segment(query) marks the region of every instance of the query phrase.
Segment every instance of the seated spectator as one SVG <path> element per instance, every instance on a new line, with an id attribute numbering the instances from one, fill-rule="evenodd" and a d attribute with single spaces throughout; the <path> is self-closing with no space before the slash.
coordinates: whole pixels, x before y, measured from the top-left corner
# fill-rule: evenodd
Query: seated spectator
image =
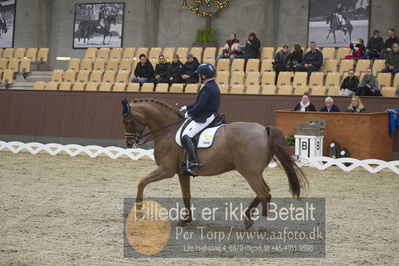
<path id="1" fill-rule="evenodd" d="M 298 64 L 295 69 L 295 71 L 304 72 L 308 72 L 309 77 L 311 73 L 315 71 L 319 71 L 323 63 L 323 56 L 321 52 L 317 49 L 316 48 L 316 43 L 311 41 L 310 46 L 310 51 L 305 54 L 302 64 Z"/>
<path id="2" fill-rule="evenodd" d="M 199 79 L 199 76 L 195 72 L 200 64 L 199 63 L 196 57 L 195 59 L 192 54 L 188 54 L 186 63 L 183 66 L 183 75 L 181 76 L 185 83 L 198 83 Z"/>
<path id="3" fill-rule="evenodd" d="M 386 59 L 388 54 L 392 49 L 392 47 L 394 43 L 398 43 L 399 45 L 399 39 L 396 35 L 395 31 L 392 27 L 391 29 L 388 29 L 387 34 L 388 37 L 386 41 L 385 40 L 384 48 L 381 53 L 381 57 L 382 59 Z"/>
<path id="4" fill-rule="evenodd" d="M 144 83 L 154 82 L 154 69 L 151 63 L 149 62 L 144 54 L 139 55 L 140 61 L 137 65 L 134 71 L 135 78 L 131 79 L 133 83 L 138 83 L 138 81 L 141 85 Z"/>
<path id="5" fill-rule="evenodd" d="M 379 58 L 381 53 L 381 51 L 384 47 L 384 43 L 382 37 L 380 37 L 380 33 L 377 29 L 376 31 L 374 31 L 372 36 L 369 40 L 366 49 L 367 47 L 366 52 L 364 56 L 364 59 L 370 59 Z"/>
<path id="6" fill-rule="evenodd" d="M 358 89 L 356 93 L 357 96 L 381 96 L 381 95 L 377 79 L 376 78 L 373 74 L 371 68 L 366 69 L 366 74 L 360 83 L 358 87 Z"/>
<path id="7" fill-rule="evenodd" d="M 352 96 L 351 101 L 351 103 L 348 107 L 346 112 L 359 113 L 367 113 L 367 111 L 363 104 L 358 96 Z"/>
<path id="8" fill-rule="evenodd" d="M 167 75 L 169 83 L 169 84 L 176 83 L 184 83 L 184 81 L 181 76 L 182 76 L 183 72 L 183 65 L 181 61 L 180 62 L 179 57 L 177 54 L 173 56 L 173 58 L 172 62 L 169 66 L 167 71 Z"/>
<path id="9" fill-rule="evenodd" d="M 246 60 L 252 58 L 259 58 L 259 53 L 261 44 L 255 33 L 251 32 L 253 33 L 250 33 L 245 47 L 241 56 L 237 56 L 237 57 L 243 58 Z"/>
<path id="10" fill-rule="evenodd" d="M 170 64 L 166 59 L 165 59 L 163 54 L 160 54 L 158 59 L 159 59 L 157 63 L 156 62 L 155 73 L 155 78 L 157 83 L 168 83 L 167 70 Z"/>
<path id="11" fill-rule="evenodd" d="M 392 47 L 392 51 L 388 54 L 386 61 L 386 68 L 381 71 L 381 72 L 385 73 L 389 73 L 390 72 L 394 74 L 399 73 L 399 45 L 398 43 L 394 43 Z"/>
<path id="12" fill-rule="evenodd" d="M 300 45 L 299 44 L 295 44 L 293 49 L 291 52 L 291 57 L 290 70 L 291 70 L 295 69 L 297 65 L 302 63 L 303 61 L 303 51 Z"/>
<path id="13" fill-rule="evenodd" d="M 284 45 L 282 50 L 278 51 L 275 56 L 273 64 L 273 70 L 278 73 L 277 74 L 277 76 L 280 71 L 289 71 L 290 69 L 290 65 L 291 53 L 290 53 L 287 45 Z"/>
<path id="14" fill-rule="evenodd" d="M 359 83 L 359 79 L 354 74 L 354 72 L 351 68 L 348 72 L 348 76 L 342 81 L 339 93 L 340 96 L 354 96 L 357 91 Z"/>
<path id="15" fill-rule="evenodd" d="M 340 112 L 339 108 L 333 103 L 333 99 L 332 97 L 329 97 L 325 98 L 325 106 L 320 109 L 320 112 Z"/>
<path id="16" fill-rule="evenodd" d="M 235 57 L 239 56 L 241 54 L 239 45 L 239 41 L 236 37 L 236 35 L 235 33 L 231 33 L 229 36 L 229 38 L 225 43 L 222 55 L 221 55 L 217 58 L 230 58 L 231 63 L 233 61 Z"/>
<path id="17" fill-rule="evenodd" d="M 305 93 L 302 97 L 301 101 L 295 106 L 294 111 L 316 111 L 315 107 L 314 106 L 310 101 L 308 93 Z"/>
<path id="18" fill-rule="evenodd" d="M 364 45 L 364 41 L 363 39 L 359 39 L 354 43 L 350 42 L 350 47 L 352 51 L 352 54 L 350 55 L 345 56 L 345 59 L 359 59 L 363 58 L 365 53 L 366 49 Z"/>

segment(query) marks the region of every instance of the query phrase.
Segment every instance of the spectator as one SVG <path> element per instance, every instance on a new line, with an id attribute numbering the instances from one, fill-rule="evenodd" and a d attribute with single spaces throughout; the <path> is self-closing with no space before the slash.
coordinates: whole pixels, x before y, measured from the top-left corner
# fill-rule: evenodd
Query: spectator
<path id="1" fill-rule="evenodd" d="M 303 51 L 300 45 L 299 44 L 295 44 L 293 50 L 291 52 L 291 69 L 295 69 L 297 65 L 302 63 L 303 59 Z"/>
<path id="2" fill-rule="evenodd" d="M 282 50 L 278 51 L 275 56 L 273 64 L 273 70 L 278 73 L 277 74 L 277 76 L 280 71 L 288 71 L 290 68 L 290 63 L 291 55 L 290 53 L 287 45 L 284 45 Z"/>
<path id="3" fill-rule="evenodd" d="M 244 53 L 241 57 L 246 59 L 244 60 L 246 60 L 250 58 L 259 58 L 259 53 L 261 44 L 255 33 L 251 32 L 246 43 L 246 45 L 244 49 Z"/>
<path id="4" fill-rule="evenodd" d="M 395 31 L 392 27 L 391 29 L 388 29 L 387 33 L 388 39 L 385 41 L 384 48 L 382 51 L 381 56 L 382 59 L 386 59 L 388 54 L 392 49 L 393 44 L 395 43 L 399 43 L 399 39 L 396 35 Z"/>
<path id="5" fill-rule="evenodd" d="M 332 97 L 329 97 L 325 98 L 325 106 L 320 109 L 320 112 L 340 112 L 339 108 L 333 103 L 333 99 Z"/>
<path id="6" fill-rule="evenodd" d="M 352 49 L 352 54 L 350 55 L 345 56 L 345 59 L 359 59 L 363 58 L 365 53 L 366 49 L 364 45 L 364 40 L 360 38 L 354 43 L 351 42 L 350 45 L 351 51 Z"/>
<path id="7" fill-rule="evenodd" d="M 381 96 L 377 79 L 373 75 L 371 68 L 366 69 L 366 74 L 360 83 L 357 90 L 356 95 L 361 96 Z"/>
<path id="8" fill-rule="evenodd" d="M 307 93 L 305 93 L 302 97 L 301 101 L 295 106 L 294 110 L 297 111 L 316 111 L 315 107 L 314 106 L 310 101 L 309 97 Z"/>
<path id="9" fill-rule="evenodd" d="M 386 68 L 381 71 L 381 72 L 385 73 L 389 73 L 390 72 L 394 74 L 399 73 L 399 47 L 398 43 L 394 43 L 392 46 L 392 51 L 388 54 L 386 62 Z"/>
<path id="10" fill-rule="evenodd" d="M 365 55 L 364 54 L 364 59 L 370 59 L 379 58 L 381 51 L 384 47 L 384 43 L 382 37 L 380 37 L 380 33 L 377 29 L 376 31 L 374 31 L 372 36 L 369 40 L 367 45 L 367 49 Z"/>
<path id="11" fill-rule="evenodd" d="M 230 58 L 231 63 L 232 62 L 236 56 L 240 55 L 239 41 L 236 37 L 236 35 L 235 33 L 231 33 L 229 36 L 229 38 L 225 43 L 223 51 L 223 54 L 218 57 L 221 58 Z"/>
<path id="12" fill-rule="evenodd" d="M 167 71 L 170 64 L 170 62 L 169 62 L 165 59 L 163 54 L 160 54 L 158 59 L 159 59 L 157 63 L 156 62 L 155 73 L 155 78 L 157 83 L 168 83 Z"/>
<path id="13" fill-rule="evenodd" d="M 138 83 L 138 82 L 142 85 L 143 83 L 154 82 L 154 69 L 151 63 L 149 62 L 144 54 L 139 55 L 140 61 L 137 65 L 134 71 L 135 78 L 131 79 L 133 83 Z"/>
<path id="14" fill-rule="evenodd" d="M 352 96 L 351 101 L 351 103 L 348 107 L 346 112 L 359 113 L 367 113 L 367 111 L 363 104 L 358 96 Z"/>
<path id="15" fill-rule="evenodd" d="M 295 69 L 296 71 L 303 72 L 308 72 L 309 77 L 311 73 L 311 72 L 318 71 L 322 65 L 323 61 L 323 56 L 321 52 L 317 49 L 316 48 L 316 43 L 311 41 L 310 46 L 310 51 L 305 54 L 304 59 L 302 64 L 298 64 Z"/>
<path id="16" fill-rule="evenodd" d="M 357 78 L 354 74 L 353 68 L 348 71 L 348 76 L 342 81 L 339 93 L 340 96 L 354 96 L 358 88 L 359 82 L 358 76 Z"/>
<path id="17" fill-rule="evenodd" d="M 185 83 L 198 83 L 199 79 L 199 76 L 195 72 L 200 64 L 199 63 L 196 57 L 195 59 L 192 54 L 188 54 L 186 63 L 183 66 L 183 75 L 181 76 Z"/>
<path id="18" fill-rule="evenodd" d="M 169 66 L 167 71 L 167 75 L 169 83 L 169 84 L 176 83 L 184 83 L 184 81 L 181 77 L 183 73 L 183 65 L 181 61 L 180 62 L 179 57 L 177 54 L 173 56 L 173 58 L 172 62 Z"/>

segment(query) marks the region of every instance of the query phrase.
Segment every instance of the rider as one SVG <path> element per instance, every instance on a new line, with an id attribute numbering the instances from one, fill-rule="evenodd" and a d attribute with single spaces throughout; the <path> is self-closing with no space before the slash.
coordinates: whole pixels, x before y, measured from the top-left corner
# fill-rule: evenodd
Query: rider
<path id="1" fill-rule="evenodd" d="M 104 28 L 105 26 L 105 20 L 104 22 L 105 16 L 105 6 L 101 6 L 99 13 L 99 18 L 98 16 L 99 22 L 99 26 L 96 28 L 99 29 Z"/>
<path id="2" fill-rule="evenodd" d="M 200 165 L 192 139 L 193 137 L 207 127 L 218 115 L 218 111 L 220 103 L 220 97 L 221 97 L 219 88 L 215 81 L 215 70 L 214 66 L 208 63 L 200 65 L 195 72 L 195 73 L 199 74 L 201 82 L 203 84 L 197 96 L 195 103 L 182 107 L 179 111 L 186 111 L 185 116 L 188 120 L 191 116 L 192 119 L 182 133 L 182 142 L 189 155 L 188 171 L 195 171 L 199 169 Z"/>
<path id="3" fill-rule="evenodd" d="M 5 20 L 3 16 L 3 12 L 2 8 L 3 10 L 1 3 L 0 6 L 0 24 L 5 24 Z"/>
<path id="4" fill-rule="evenodd" d="M 343 11 L 344 11 L 342 6 L 342 2 L 340 1 L 339 0 L 338 5 L 335 11 L 334 12 L 337 18 L 338 23 L 341 28 L 343 25 L 343 18 L 344 20 Z"/>

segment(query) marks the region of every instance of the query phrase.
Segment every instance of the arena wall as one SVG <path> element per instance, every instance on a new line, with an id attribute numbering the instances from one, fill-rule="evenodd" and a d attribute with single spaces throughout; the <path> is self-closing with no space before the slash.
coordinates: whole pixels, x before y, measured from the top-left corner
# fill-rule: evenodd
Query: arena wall
<path id="1" fill-rule="evenodd" d="M 256 32 L 262 42 L 262 46 L 281 46 L 285 44 L 291 45 L 295 43 L 306 45 L 307 39 L 307 31 L 309 0 L 259 0 L 243 1 L 233 0 L 228 8 L 224 10 L 220 17 L 214 18 L 213 24 L 217 32 L 217 39 L 218 45 L 222 45 L 228 32 L 236 32 L 240 40 L 244 41 L 247 37 L 248 33 L 252 31 Z M 124 47 L 136 47 L 145 46 L 149 47 L 186 46 L 191 47 L 197 29 L 205 24 L 205 19 L 194 15 L 188 10 L 181 6 L 181 0 L 128 0 L 125 5 Z M 63 56 L 82 57 L 85 49 L 73 49 L 72 44 L 74 13 L 74 5 L 78 3 L 101 2 L 97 0 L 17 0 L 17 7 L 15 41 L 15 47 L 50 47 L 50 67 L 56 66 L 55 56 Z M 384 33 L 387 28 L 392 27 L 399 29 L 399 17 L 396 12 L 399 8 L 399 0 L 372 0 L 370 30 L 379 29 Z M 119 2 L 122 0 L 108 0 L 102 2 Z"/>

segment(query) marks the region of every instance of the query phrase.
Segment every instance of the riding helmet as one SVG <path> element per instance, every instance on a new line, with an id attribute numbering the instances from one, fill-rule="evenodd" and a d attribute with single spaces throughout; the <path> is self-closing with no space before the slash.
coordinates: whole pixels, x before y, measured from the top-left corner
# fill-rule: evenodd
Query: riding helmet
<path id="1" fill-rule="evenodd" d="M 195 72 L 195 73 L 203 75 L 207 77 L 207 78 L 211 78 L 215 77 L 216 71 L 215 72 L 215 68 L 212 64 L 208 63 L 206 63 L 199 65 L 199 66 Z"/>

